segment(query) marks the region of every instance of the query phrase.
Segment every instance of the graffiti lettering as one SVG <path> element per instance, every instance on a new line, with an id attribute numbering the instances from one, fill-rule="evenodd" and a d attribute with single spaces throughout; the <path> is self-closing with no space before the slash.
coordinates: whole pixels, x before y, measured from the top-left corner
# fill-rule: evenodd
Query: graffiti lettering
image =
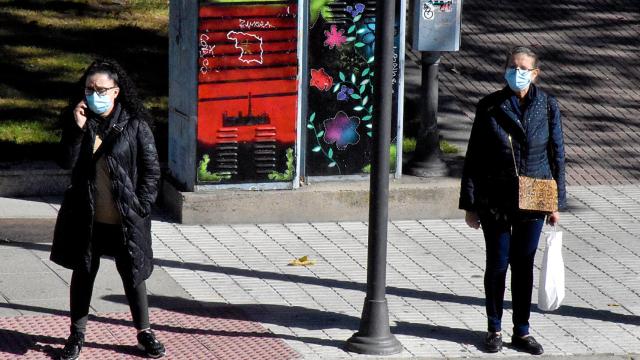
<path id="1" fill-rule="evenodd" d="M 257 20 L 254 21 L 250 20 L 239 19 L 239 25 L 240 29 L 256 29 L 254 28 L 262 29 L 266 29 L 275 28 L 269 21 Z"/>
<path id="2" fill-rule="evenodd" d="M 205 34 L 201 34 L 199 40 L 200 49 L 199 50 L 199 56 L 202 60 L 202 65 L 200 71 L 203 75 L 208 73 L 211 69 L 209 67 L 209 59 L 204 57 L 208 55 L 212 57 L 214 56 L 215 45 L 208 45 L 209 36 Z"/>
<path id="3" fill-rule="evenodd" d="M 393 71 L 392 90 L 395 94 L 395 85 L 397 84 L 398 80 L 398 73 L 399 67 L 397 49 L 399 49 L 395 46 L 394 45 L 393 64 Z"/>

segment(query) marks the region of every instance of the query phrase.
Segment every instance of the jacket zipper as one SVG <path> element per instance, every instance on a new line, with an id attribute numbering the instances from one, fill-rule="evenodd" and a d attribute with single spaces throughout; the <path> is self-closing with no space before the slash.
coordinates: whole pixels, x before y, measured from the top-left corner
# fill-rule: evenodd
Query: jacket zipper
<path id="1" fill-rule="evenodd" d="M 89 194 L 90 199 L 89 199 L 91 215 L 91 219 L 89 233 L 89 239 L 93 239 L 93 232 L 95 216 L 95 186 L 93 182 L 89 180 L 88 182 L 89 188 Z"/>

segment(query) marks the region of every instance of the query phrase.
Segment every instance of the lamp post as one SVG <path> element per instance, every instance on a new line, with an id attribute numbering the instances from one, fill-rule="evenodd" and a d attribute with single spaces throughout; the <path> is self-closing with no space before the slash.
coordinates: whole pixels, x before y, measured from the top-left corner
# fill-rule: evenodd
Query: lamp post
<path id="1" fill-rule="evenodd" d="M 392 85 L 395 0 L 377 0 L 376 23 L 375 63 L 374 104 L 375 120 L 373 124 L 373 155 L 370 179 L 367 279 L 367 289 L 359 331 L 347 340 L 346 349 L 353 352 L 372 355 L 390 355 L 402 352 L 402 344 L 390 333 L 388 308 L 385 295 L 386 289 L 387 226 L 388 220 L 389 174 L 389 150 L 391 133 Z"/>
<path id="2" fill-rule="evenodd" d="M 437 126 L 438 102 L 438 78 L 440 59 L 440 52 L 430 52 L 424 51 L 421 58 L 422 74 L 421 121 L 417 141 L 415 153 L 408 167 L 407 172 L 411 175 L 422 177 L 427 177 L 444 176 L 447 172 L 446 164 L 440 159 L 439 134 Z"/>

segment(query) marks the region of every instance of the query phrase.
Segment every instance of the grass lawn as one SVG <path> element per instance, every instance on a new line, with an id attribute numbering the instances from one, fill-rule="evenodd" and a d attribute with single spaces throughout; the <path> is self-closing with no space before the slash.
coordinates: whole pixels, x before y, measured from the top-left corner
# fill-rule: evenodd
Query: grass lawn
<path id="1" fill-rule="evenodd" d="M 119 61 L 130 74 L 138 86 L 142 96 L 156 120 L 156 135 L 161 159 L 166 159 L 166 136 L 168 80 L 168 0 L 87 0 L 83 1 L 43 0 L 0 0 L 0 161 L 40 160 L 53 158 L 53 149 L 59 138 L 58 115 L 72 94 L 82 90 L 75 85 L 83 71 L 95 57 L 110 57 Z"/>

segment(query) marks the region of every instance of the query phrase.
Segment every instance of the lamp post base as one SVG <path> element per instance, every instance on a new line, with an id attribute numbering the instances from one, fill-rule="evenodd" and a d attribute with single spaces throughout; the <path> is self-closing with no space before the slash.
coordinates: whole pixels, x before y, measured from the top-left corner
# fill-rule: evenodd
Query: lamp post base
<path id="1" fill-rule="evenodd" d="M 368 355 L 393 355 L 402 352 L 403 347 L 399 341 L 390 333 L 388 337 L 376 338 L 368 336 L 360 336 L 358 332 L 349 339 L 347 343 L 346 350 L 352 352 Z"/>
<path id="2" fill-rule="evenodd" d="M 401 344 L 390 331 L 389 324 L 388 308 L 386 300 L 379 301 L 373 300 L 365 300 L 360 328 L 360 330 L 347 340 L 346 349 L 348 351 L 368 355 L 391 355 L 400 353 L 403 349 Z"/>
<path id="3" fill-rule="evenodd" d="M 427 161 L 419 161 L 410 163 L 410 164 L 406 172 L 410 175 L 420 177 L 437 177 L 446 176 L 448 173 L 448 168 L 445 162 L 438 158 L 439 157 L 435 157 Z"/>

